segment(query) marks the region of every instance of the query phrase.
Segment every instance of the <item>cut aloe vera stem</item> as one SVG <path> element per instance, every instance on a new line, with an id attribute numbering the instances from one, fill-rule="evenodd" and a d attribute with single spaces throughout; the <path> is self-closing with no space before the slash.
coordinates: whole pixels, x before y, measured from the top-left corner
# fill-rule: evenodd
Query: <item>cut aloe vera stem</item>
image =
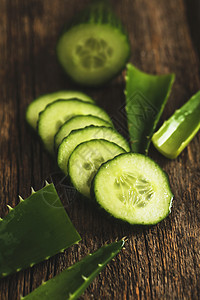
<path id="1" fill-rule="evenodd" d="M 102 164 L 118 155 L 127 152 L 116 144 L 102 139 L 96 139 L 98 140 L 93 140 L 82 143 L 78 146 L 75 149 L 72 153 L 69 160 L 68 167 L 69 176 L 72 183 L 77 190 L 86 197 L 90 198 L 90 189 L 92 180 L 97 171 Z"/>
<path id="2" fill-rule="evenodd" d="M 93 191 L 93 195 L 101 207 L 114 217 L 125 221 L 131 224 L 151 225 L 159 222 L 165 218 L 169 214 L 171 209 L 173 196 L 170 187 L 167 175 L 155 162 L 145 155 L 132 153 L 126 153 L 118 156 L 102 165 L 94 178 L 91 191 Z"/>
<path id="3" fill-rule="evenodd" d="M 195 95 L 179 109 L 175 111 L 175 113 L 166 121 L 163 124 L 157 132 L 153 135 L 152 140 L 153 144 L 157 149 L 161 153 L 168 158 L 173 159 L 177 157 L 189 143 L 195 135 L 200 129 L 200 90 Z"/>
<path id="4" fill-rule="evenodd" d="M 39 113 L 44 110 L 47 105 L 52 102 L 58 99 L 66 99 L 76 98 L 83 101 L 94 103 L 94 100 L 92 99 L 87 95 L 81 92 L 77 91 L 67 90 L 69 91 L 61 90 L 63 91 L 59 91 L 52 93 L 43 95 L 37 98 L 29 104 L 29 105 L 26 112 L 26 119 L 30 126 L 35 130 L 36 130 L 37 126 L 37 122 L 39 117 Z"/>
<path id="5" fill-rule="evenodd" d="M 60 144 L 65 137 L 73 130 L 74 130 L 86 127 L 91 125 L 98 126 L 112 127 L 112 125 L 106 121 L 98 117 L 97 117 L 90 115 L 81 115 L 73 117 L 62 125 L 55 136 L 54 141 L 55 149 L 57 149 Z"/>
<path id="6" fill-rule="evenodd" d="M 135 67 L 131 64 L 127 64 L 126 87 L 125 93 L 126 97 L 126 107 L 128 126 L 131 144 L 132 151 L 138 153 L 147 154 L 151 139 L 164 108 L 170 93 L 173 82 L 174 82 L 175 76 L 174 74 L 160 75 L 152 75 L 142 72 Z"/>
<path id="7" fill-rule="evenodd" d="M 8 215 L 0 223 L 0 277 L 4 277 L 25 268 L 30 267 L 62 251 L 77 242 L 81 239 L 70 220 L 61 202 L 53 184 L 49 184 L 42 189 L 36 192 L 34 192 L 26 199 L 21 201 L 15 208 L 11 209 Z"/>
<path id="8" fill-rule="evenodd" d="M 87 141 L 97 139 L 104 139 L 114 143 L 118 145 L 126 151 L 131 151 L 127 142 L 118 132 L 111 128 L 100 126 L 90 126 L 85 128 L 72 131 L 67 137 L 63 140 L 58 149 L 58 154 L 57 159 L 58 165 L 65 175 L 68 175 L 68 161 L 70 156 L 76 147 L 77 146 L 81 143 Z"/>
<path id="9" fill-rule="evenodd" d="M 88 103 L 77 100 L 67 100 L 69 101 L 61 100 L 57 100 L 46 107 L 44 111 L 39 114 L 38 127 L 38 133 L 43 142 L 44 146 L 50 152 L 48 153 L 54 154 L 54 137 L 61 125 L 68 120 L 73 116 L 78 115 L 86 115 L 90 114 L 99 117 L 112 124 L 111 120 L 107 113 L 101 108 L 91 103 Z"/>
<path id="10" fill-rule="evenodd" d="M 81 13 L 76 19 L 72 21 L 71 25 L 65 28 L 58 41 L 57 46 L 57 54 L 59 62 L 68 75 L 75 81 L 80 84 L 90 86 L 95 86 L 103 84 L 119 73 L 129 59 L 130 53 L 130 45 L 128 37 L 119 19 L 114 14 L 108 1 L 92 1 L 88 8 Z"/>
<path id="11" fill-rule="evenodd" d="M 92 254 L 90 254 L 77 263 L 62 272 L 58 275 L 44 283 L 28 295 L 22 298 L 24 300 L 55 300 L 66 300 L 68 299 L 73 300 L 77 299 L 85 290 L 94 279 L 101 271 L 120 251 L 123 247 L 125 243 L 123 239 L 122 240 L 106 245 L 101 248 Z"/>

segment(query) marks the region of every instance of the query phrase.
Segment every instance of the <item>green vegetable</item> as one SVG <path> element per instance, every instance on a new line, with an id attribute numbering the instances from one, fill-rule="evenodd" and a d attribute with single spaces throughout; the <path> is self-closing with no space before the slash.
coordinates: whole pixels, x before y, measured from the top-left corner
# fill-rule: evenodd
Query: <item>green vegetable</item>
<path id="1" fill-rule="evenodd" d="M 81 238 L 71 222 L 57 194 L 53 184 L 47 184 L 44 188 L 36 192 L 32 190 L 32 194 L 28 198 L 24 200 L 20 197 L 21 201 L 15 208 L 11 208 L 9 213 L 0 223 L 0 277 L 4 277 L 8 275 L 30 266 L 31 267 L 37 263 L 42 261 L 69 247 L 73 244 L 78 242 Z"/>
<path id="2" fill-rule="evenodd" d="M 68 164 L 68 170 L 70 179 L 75 188 L 86 197 L 90 198 L 90 189 L 92 180 L 97 171 L 101 165 L 103 163 L 113 158 L 118 155 L 127 152 L 116 144 L 102 139 L 95 139 L 88 141 L 84 142 L 77 146 L 70 156 Z"/>
<path id="3" fill-rule="evenodd" d="M 184 104 L 180 109 L 176 110 L 174 114 L 166 121 L 164 123 L 158 131 L 153 135 L 152 140 L 154 145 L 162 154 L 168 158 L 173 159 L 177 157 L 183 150 L 193 138 L 200 128 L 200 91 L 199 91 L 189 99 L 189 101 Z"/>
<path id="4" fill-rule="evenodd" d="M 120 135 L 117 131 L 112 128 L 105 127 L 101 126 L 90 126 L 85 128 L 72 131 L 67 137 L 63 140 L 58 149 L 58 153 L 57 158 L 58 165 L 65 175 L 68 175 L 68 161 L 70 156 L 76 147 L 77 146 L 81 143 L 87 141 L 97 139 L 104 139 L 114 143 L 118 145 L 126 151 L 130 151 L 129 145 L 128 144 L 124 137 Z"/>
<path id="5" fill-rule="evenodd" d="M 91 103 L 87 103 L 76 99 L 66 101 L 64 100 L 58 100 L 48 105 L 45 110 L 40 113 L 38 123 L 38 133 L 45 147 L 49 152 L 49 153 L 54 154 L 54 137 L 61 125 L 73 116 L 78 115 L 86 115 L 90 114 L 99 117 L 108 122 L 112 124 L 111 120 L 107 113 L 101 108 Z"/>
<path id="6" fill-rule="evenodd" d="M 124 245 L 124 239 L 104 246 L 92 254 L 90 254 L 77 263 L 62 272 L 58 275 L 44 283 L 28 295 L 20 299 L 27 300 L 74 300 L 78 298 L 85 290 L 94 279 L 97 276 L 110 260 L 114 258 L 120 251 Z"/>
<path id="7" fill-rule="evenodd" d="M 30 126 L 35 130 L 37 129 L 37 122 L 39 117 L 39 113 L 44 110 L 47 105 L 52 102 L 53 102 L 58 99 L 66 99 L 76 98 L 80 100 L 89 102 L 94 103 L 94 102 L 90 97 L 83 93 L 78 91 L 68 91 L 62 90 L 64 91 L 60 91 L 48 94 L 43 95 L 37 98 L 29 104 L 29 105 L 26 112 L 26 119 Z"/>
<path id="8" fill-rule="evenodd" d="M 60 144 L 65 137 L 73 130 L 74 130 L 86 127 L 92 125 L 99 126 L 112 127 L 112 125 L 106 121 L 98 117 L 90 115 L 80 115 L 73 117 L 64 123 L 60 128 L 55 136 L 54 141 L 55 149 L 57 149 Z"/>
<path id="9" fill-rule="evenodd" d="M 160 76 L 145 74 L 147 73 L 142 72 L 132 65 L 128 63 L 127 67 L 126 84 L 126 89 L 125 93 L 126 97 L 126 110 L 127 114 L 128 126 L 130 136 L 131 144 L 132 151 L 144 154 L 147 154 L 153 132 L 154 132 L 159 119 L 162 113 L 170 93 L 173 82 L 174 82 L 175 76 L 174 74 L 160 75 Z"/>
<path id="10" fill-rule="evenodd" d="M 126 221 L 131 224 L 151 225 L 159 222 L 165 218 L 170 212 L 173 196 L 170 187 L 167 175 L 165 173 L 155 162 L 145 155 L 132 153 L 126 153 L 118 156 L 102 165 L 94 178 L 91 191 L 93 191 L 93 195 L 100 206 L 106 210 L 110 214 L 115 217 Z"/>
<path id="11" fill-rule="evenodd" d="M 95 86 L 100 85 L 106 82 L 116 75 L 125 65 L 130 55 L 130 45 L 127 34 L 118 18 L 114 14 L 108 1 L 91 1 L 90 6 L 72 21 L 71 25 L 65 28 L 58 41 L 57 46 L 57 54 L 59 62 L 68 75 L 75 81 L 80 84 L 90 86 Z"/>

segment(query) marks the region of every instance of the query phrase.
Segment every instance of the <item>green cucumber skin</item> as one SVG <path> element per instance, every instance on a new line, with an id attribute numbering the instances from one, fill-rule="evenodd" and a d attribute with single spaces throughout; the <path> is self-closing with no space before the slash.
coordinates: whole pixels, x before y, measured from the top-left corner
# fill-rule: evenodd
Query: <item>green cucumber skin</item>
<path id="1" fill-rule="evenodd" d="M 109 127 L 113 128 L 113 126 L 108 122 L 98 117 L 91 115 L 78 115 L 73 117 L 64 123 L 60 128 L 56 134 L 54 138 L 54 145 L 55 153 L 56 153 L 59 146 L 62 141 L 70 132 L 68 130 L 66 134 L 66 125 L 70 125 L 68 127 L 72 124 L 73 124 L 73 129 L 70 129 L 70 131 L 79 129 L 87 127 L 92 125 L 97 126 L 102 126 Z M 80 123 L 82 119 L 82 122 L 79 127 L 79 124 L 76 124 L 76 126 L 74 126 L 74 121 L 78 121 Z M 65 130 L 65 136 L 61 138 L 60 136 L 62 132 Z M 83 124 L 84 122 L 84 126 Z"/>
<path id="2" fill-rule="evenodd" d="M 129 42 L 128 36 L 127 32 L 122 24 L 120 20 L 113 12 L 110 2 L 106 0 L 96 0 L 98 1 L 93 0 L 91 4 L 78 14 L 74 18 L 71 22 L 64 27 L 63 32 L 64 32 L 77 25 L 84 24 L 108 24 L 122 32 L 127 38 L 128 44 Z"/>
<path id="3" fill-rule="evenodd" d="M 155 132 L 152 138 L 152 141 L 155 147 L 161 154 L 170 159 L 175 159 L 184 149 L 198 132 L 200 128 L 200 91 L 199 91 L 191 97 L 180 109 L 176 110 L 174 114 L 166 121 L 163 124 L 157 132 Z M 174 145 L 181 137 L 181 142 L 179 142 L 179 147 L 176 147 L 177 150 L 173 149 Z M 164 136 L 166 136 L 164 142 L 160 145 L 159 140 Z M 186 124 L 187 128 L 180 128 Z M 189 133 L 187 132 L 188 128 L 191 130 Z M 185 119 L 189 118 L 189 120 L 187 119 L 187 125 Z M 174 133 L 176 137 L 173 137 Z M 176 134 L 178 132 L 178 137 Z M 167 144 L 167 149 L 165 148 Z"/>
<path id="4" fill-rule="evenodd" d="M 57 43 L 56 50 L 57 59 L 64 72 L 68 74 L 71 79 L 80 85 L 85 86 L 90 86 L 97 87 L 102 85 L 110 81 L 120 73 L 124 69 L 126 64 L 130 58 L 131 54 L 131 49 L 130 42 L 127 31 L 125 29 L 118 17 L 114 14 L 109 1 L 102 0 L 94 1 L 86 9 L 82 11 L 77 15 L 74 18 L 71 22 L 65 25 L 61 33 Z M 122 34 L 124 38 L 124 42 L 125 42 L 127 46 L 126 52 L 126 57 L 124 57 L 124 62 L 120 65 L 122 66 L 110 76 L 106 77 L 105 73 L 105 78 L 92 82 L 92 80 L 84 82 L 84 80 L 81 80 L 71 75 L 63 64 L 60 58 L 59 51 L 59 43 L 65 33 L 71 30 L 76 27 L 80 26 L 84 26 L 85 24 L 98 25 L 104 25 L 114 29 Z"/>
<path id="5" fill-rule="evenodd" d="M 44 110 L 47 105 L 57 100 L 58 99 L 68 100 L 74 98 L 75 98 L 82 101 L 87 102 L 95 103 L 94 100 L 87 95 L 81 92 L 73 90 L 61 90 L 52 93 L 46 94 L 44 94 L 38 97 L 29 104 L 26 110 L 26 120 L 29 125 L 32 129 L 37 130 L 37 122 L 39 117 L 39 113 Z M 37 104 L 39 104 L 40 108 L 38 110 Z"/>
<path id="6" fill-rule="evenodd" d="M 78 191 L 80 193 L 88 199 L 90 199 L 90 195 L 83 194 L 79 187 L 81 185 L 77 186 L 77 182 L 75 182 L 74 178 L 71 173 L 72 173 L 71 169 L 73 169 L 73 164 L 72 166 L 71 160 L 73 160 L 74 156 L 78 156 L 76 159 L 76 166 L 78 166 L 78 161 L 80 153 L 78 155 L 77 153 L 81 148 L 85 147 L 85 148 L 87 151 L 84 152 L 87 153 L 89 148 L 90 146 L 93 153 L 94 149 L 92 147 L 93 143 L 94 144 L 97 150 L 100 151 L 99 154 L 102 153 L 103 155 L 103 151 L 100 150 L 102 145 L 103 145 L 107 152 L 111 153 L 114 149 L 115 151 L 115 155 L 113 152 L 112 158 L 110 158 L 100 164 L 107 162 L 106 161 L 110 160 L 115 157 L 122 153 L 126 153 L 126 152 L 123 148 L 112 142 L 102 139 L 95 139 L 93 140 L 87 141 L 80 144 L 76 147 L 72 153 L 69 158 L 68 164 L 68 168 L 69 178 L 71 182 L 71 183 Z M 86 155 L 84 158 L 86 163 L 88 161 L 87 156 L 87 154 Z M 89 161 L 92 163 L 92 159 L 90 157 Z M 99 143 L 99 148 L 98 146 Z"/>
<path id="7" fill-rule="evenodd" d="M 63 271 L 59 274 L 53 278 L 45 282 L 32 292 L 26 296 L 21 298 L 21 300 L 63 300 L 67 299 L 72 300 L 78 299 L 85 290 L 94 279 L 104 268 L 121 250 L 124 246 L 126 240 L 122 239 L 120 240 L 106 245 L 102 247 L 93 253 L 88 255 L 78 262 Z"/>
<path id="8" fill-rule="evenodd" d="M 77 107 L 77 111 L 73 108 L 73 114 L 68 118 L 70 118 L 75 115 L 79 114 L 92 114 L 91 111 L 92 110 L 95 116 L 96 111 L 98 111 L 98 116 L 111 123 L 112 125 L 112 122 L 110 118 L 106 112 L 103 109 L 96 105 L 92 103 L 86 102 L 84 102 L 80 100 L 72 99 L 67 101 L 60 99 L 59 99 L 46 106 L 45 111 L 44 109 L 41 113 L 40 111 L 37 129 L 38 134 L 45 148 L 52 156 L 55 154 L 54 149 L 54 137 L 57 132 L 59 128 L 59 125 L 55 124 L 53 124 L 55 128 L 52 129 L 56 131 L 54 132 L 53 133 L 53 137 L 51 134 L 48 136 L 48 140 L 44 140 L 46 138 L 46 134 L 45 137 L 43 131 L 42 127 L 44 126 L 44 121 L 43 119 L 48 112 L 50 110 L 54 110 L 55 106 L 59 106 L 61 104 L 66 107 L 65 108 L 68 113 L 67 108 L 70 104 L 72 108 L 73 107 Z M 61 125 L 65 122 L 67 118 L 64 120 L 56 120 L 62 123 Z M 88 110 L 87 112 L 86 110 L 86 106 Z M 80 112 L 80 108 L 81 106 L 81 110 Z M 47 141 L 50 140 L 50 144 L 49 141 Z M 65 115 L 68 116 L 67 114 Z M 63 119 L 63 114 L 62 117 Z"/>
<path id="9" fill-rule="evenodd" d="M 104 135 L 99 138 L 103 139 L 114 142 L 113 141 L 113 140 L 107 138 L 107 139 L 105 137 L 105 132 L 110 134 L 114 133 L 116 138 L 116 135 L 122 140 L 124 145 L 123 147 L 120 145 L 126 152 L 130 151 L 130 148 L 128 143 L 123 136 L 120 135 L 117 131 L 112 128 L 101 126 L 92 126 L 92 125 L 82 129 L 74 130 L 65 138 L 63 140 L 58 149 L 57 162 L 59 167 L 63 172 L 66 175 L 68 175 L 68 171 L 66 167 L 64 167 L 68 165 L 68 159 L 70 158 L 68 156 L 67 163 L 64 160 L 63 151 L 63 147 L 65 151 L 65 144 L 68 143 L 70 139 L 72 139 L 74 135 L 79 135 L 77 134 L 82 133 L 82 136 L 84 136 L 85 131 L 87 135 L 88 132 L 92 133 L 92 136 L 88 139 L 83 141 L 93 140 L 91 139 L 97 139 L 97 133 L 103 130 L 104 131 L 105 129 Z M 66 150 L 65 152 L 65 158 L 66 156 Z M 69 156 L 72 154 L 70 152 L 70 154 Z M 93 136 L 94 138 L 91 137 Z"/>
<path id="10" fill-rule="evenodd" d="M 169 181 L 169 177 L 167 173 L 163 170 L 150 158 L 146 156 L 145 157 L 148 159 L 159 168 L 162 172 L 167 184 L 168 190 L 171 196 L 171 198 L 168 209 L 164 215 L 160 218 L 154 222 L 147 222 L 149 223 L 143 222 L 137 222 L 132 223 L 123 218 L 120 218 L 110 212 L 99 202 L 95 192 L 96 186 L 96 179 L 103 168 L 106 168 L 109 163 L 117 160 L 126 155 L 136 155 L 140 157 L 144 156 L 143 154 L 135 153 L 128 153 L 124 154 L 120 154 L 114 158 L 102 164 L 98 171 L 94 177 L 91 184 L 91 195 L 90 193 L 91 198 L 106 215 L 113 218 L 113 220 L 116 220 L 128 223 L 128 224 L 133 225 L 150 226 L 155 225 L 159 223 L 163 220 L 171 213 L 172 203 L 174 195 L 172 194 L 170 185 Z"/>

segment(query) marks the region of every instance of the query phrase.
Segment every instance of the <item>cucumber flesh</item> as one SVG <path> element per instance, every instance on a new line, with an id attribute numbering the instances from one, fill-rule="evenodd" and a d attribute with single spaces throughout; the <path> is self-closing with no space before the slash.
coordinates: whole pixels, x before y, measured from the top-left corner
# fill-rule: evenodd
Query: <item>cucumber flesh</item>
<path id="1" fill-rule="evenodd" d="M 112 10 L 106 1 L 93 1 L 92 5 L 80 15 L 72 25 L 72 26 L 63 32 L 58 41 L 57 48 L 57 54 L 59 62 L 68 75 L 75 81 L 80 84 L 90 86 L 95 86 L 103 84 L 119 72 L 125 65 L 130 55 L 130 44 L 126 33 L 119 19 L 113 14 Z"/>
<path id="2" fill-rule="evenodd" d="M 90 126 L 85 128 L 72 131 L 66 138 L 64 138 L 58 149 L 58 154 L 57 158 L 58 162 L 58 165 L 63 172 L 67 175 L 68 175 L 68 161 L 70 156 L 76 147 L 77 146 L 83 142 L 96 139 L 104 139 L 114 143 L 118 145 L 126 151 L 130 151 L 130 148 L 126 140 L 116 131 L 114 129 L 102 126 Z"/>
<path id="3" fill-rule="evenodd" d="M 53 102 L 58 99 L 68 99 L 75 98 L 84 101 L 94 103 L 94 100 L 92 99 L 87 95 L 83 93 L 78 91 L 68 90 L 63 90 L 52 93 L 43 95 L 37 98 L 29 104 L 29 105 L 26 112 L 26 119 L 30 126 L 35 130 L 37 129 L 37 122 L 39 117 L 39 113 L 45 109 L 45 108 L 48 104 Z"/>
<path id="4" fill-rule="evenodd" d="M 54 141 L 55 149 L 57 149 L 64 138 L 73 130 L 74 130 L 86 127 L 92 125 L 99 126 L 112 127 L 112 125 L 106 121 L 98 117 L 90 115 L 81 115 L 73 117 L 64 123 L 60 128 L 55 136 Z"/>
<path id="5" fill-rule="evenodd" d="M 54 154 L 54 137 L 61 125 L 73 116 L 78 115 L 86 115 L 90 114 L 101 118 L 111 123 L 112 124 L 111 120 L 107 113 L 102 109 L 94 104 L 85 102 L 78 100 L 67 100 L 69 101 L 61 100 L 56 100 L 56 101 L 48 105 L 45 110 L 40 113 L 38 123 L 38 133 L 42 140 L 45 147 L 49 152 L 49 153 Z"/>
<path id="6" fill-rule="evenodd" d="M 69 176 L 72 183 L 77 190 L 86 197 L 90 198 L 90 189 L 92 180 L 97 171 L 101 165 L 103 163 L 113 158 L 118 155 L 127 152 L 117 145 L 111 142 L 101 139 L 89 140 L 91 141 L 84 142 L 77 146 L 71 155 L 69 159 L 68 166 Z"/>
<path id="7" fill-rule="evenodd" d="M 170 187 L 167 175 L 155 162 L 148 157 L 141 154 L 127 153 L 118 156 L 102 165 L 93 180 L 93 191 L 96 201 L 110 214 L 115 217 L 126 221 L 131 224 L 138 224 L 149 225 L 158 223 L 166 217 L 170 212 L 173 196 Z"/>

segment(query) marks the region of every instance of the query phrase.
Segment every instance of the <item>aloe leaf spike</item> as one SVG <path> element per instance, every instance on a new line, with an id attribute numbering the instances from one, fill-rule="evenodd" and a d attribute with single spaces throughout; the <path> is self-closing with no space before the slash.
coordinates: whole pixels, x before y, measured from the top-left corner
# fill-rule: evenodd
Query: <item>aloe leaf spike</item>
<path id="1" fill-rule="evenodd" d="M 77 299 L 85 290 L 93 280 L 100 272 L 106 265 L 109 261 L 115 257 L 124 246 L 124 238 L 122 240 L 106 245 L 101 248 L 92 254 L 86 256 L 82 260 L 63 271 L 58 275 L 44 283 L 36 289 L 31 293 L 24 297 L 23 300 L 49 300 L 53 299 L 60 300 L 67 300 L 65 299 L 73 300 Z"/>
<path id="2" fill-rule="evenodd" d="M 19 201 L 22 202 L 25 200 L 19 195 L 18 198 L 19 196 Z"/>

